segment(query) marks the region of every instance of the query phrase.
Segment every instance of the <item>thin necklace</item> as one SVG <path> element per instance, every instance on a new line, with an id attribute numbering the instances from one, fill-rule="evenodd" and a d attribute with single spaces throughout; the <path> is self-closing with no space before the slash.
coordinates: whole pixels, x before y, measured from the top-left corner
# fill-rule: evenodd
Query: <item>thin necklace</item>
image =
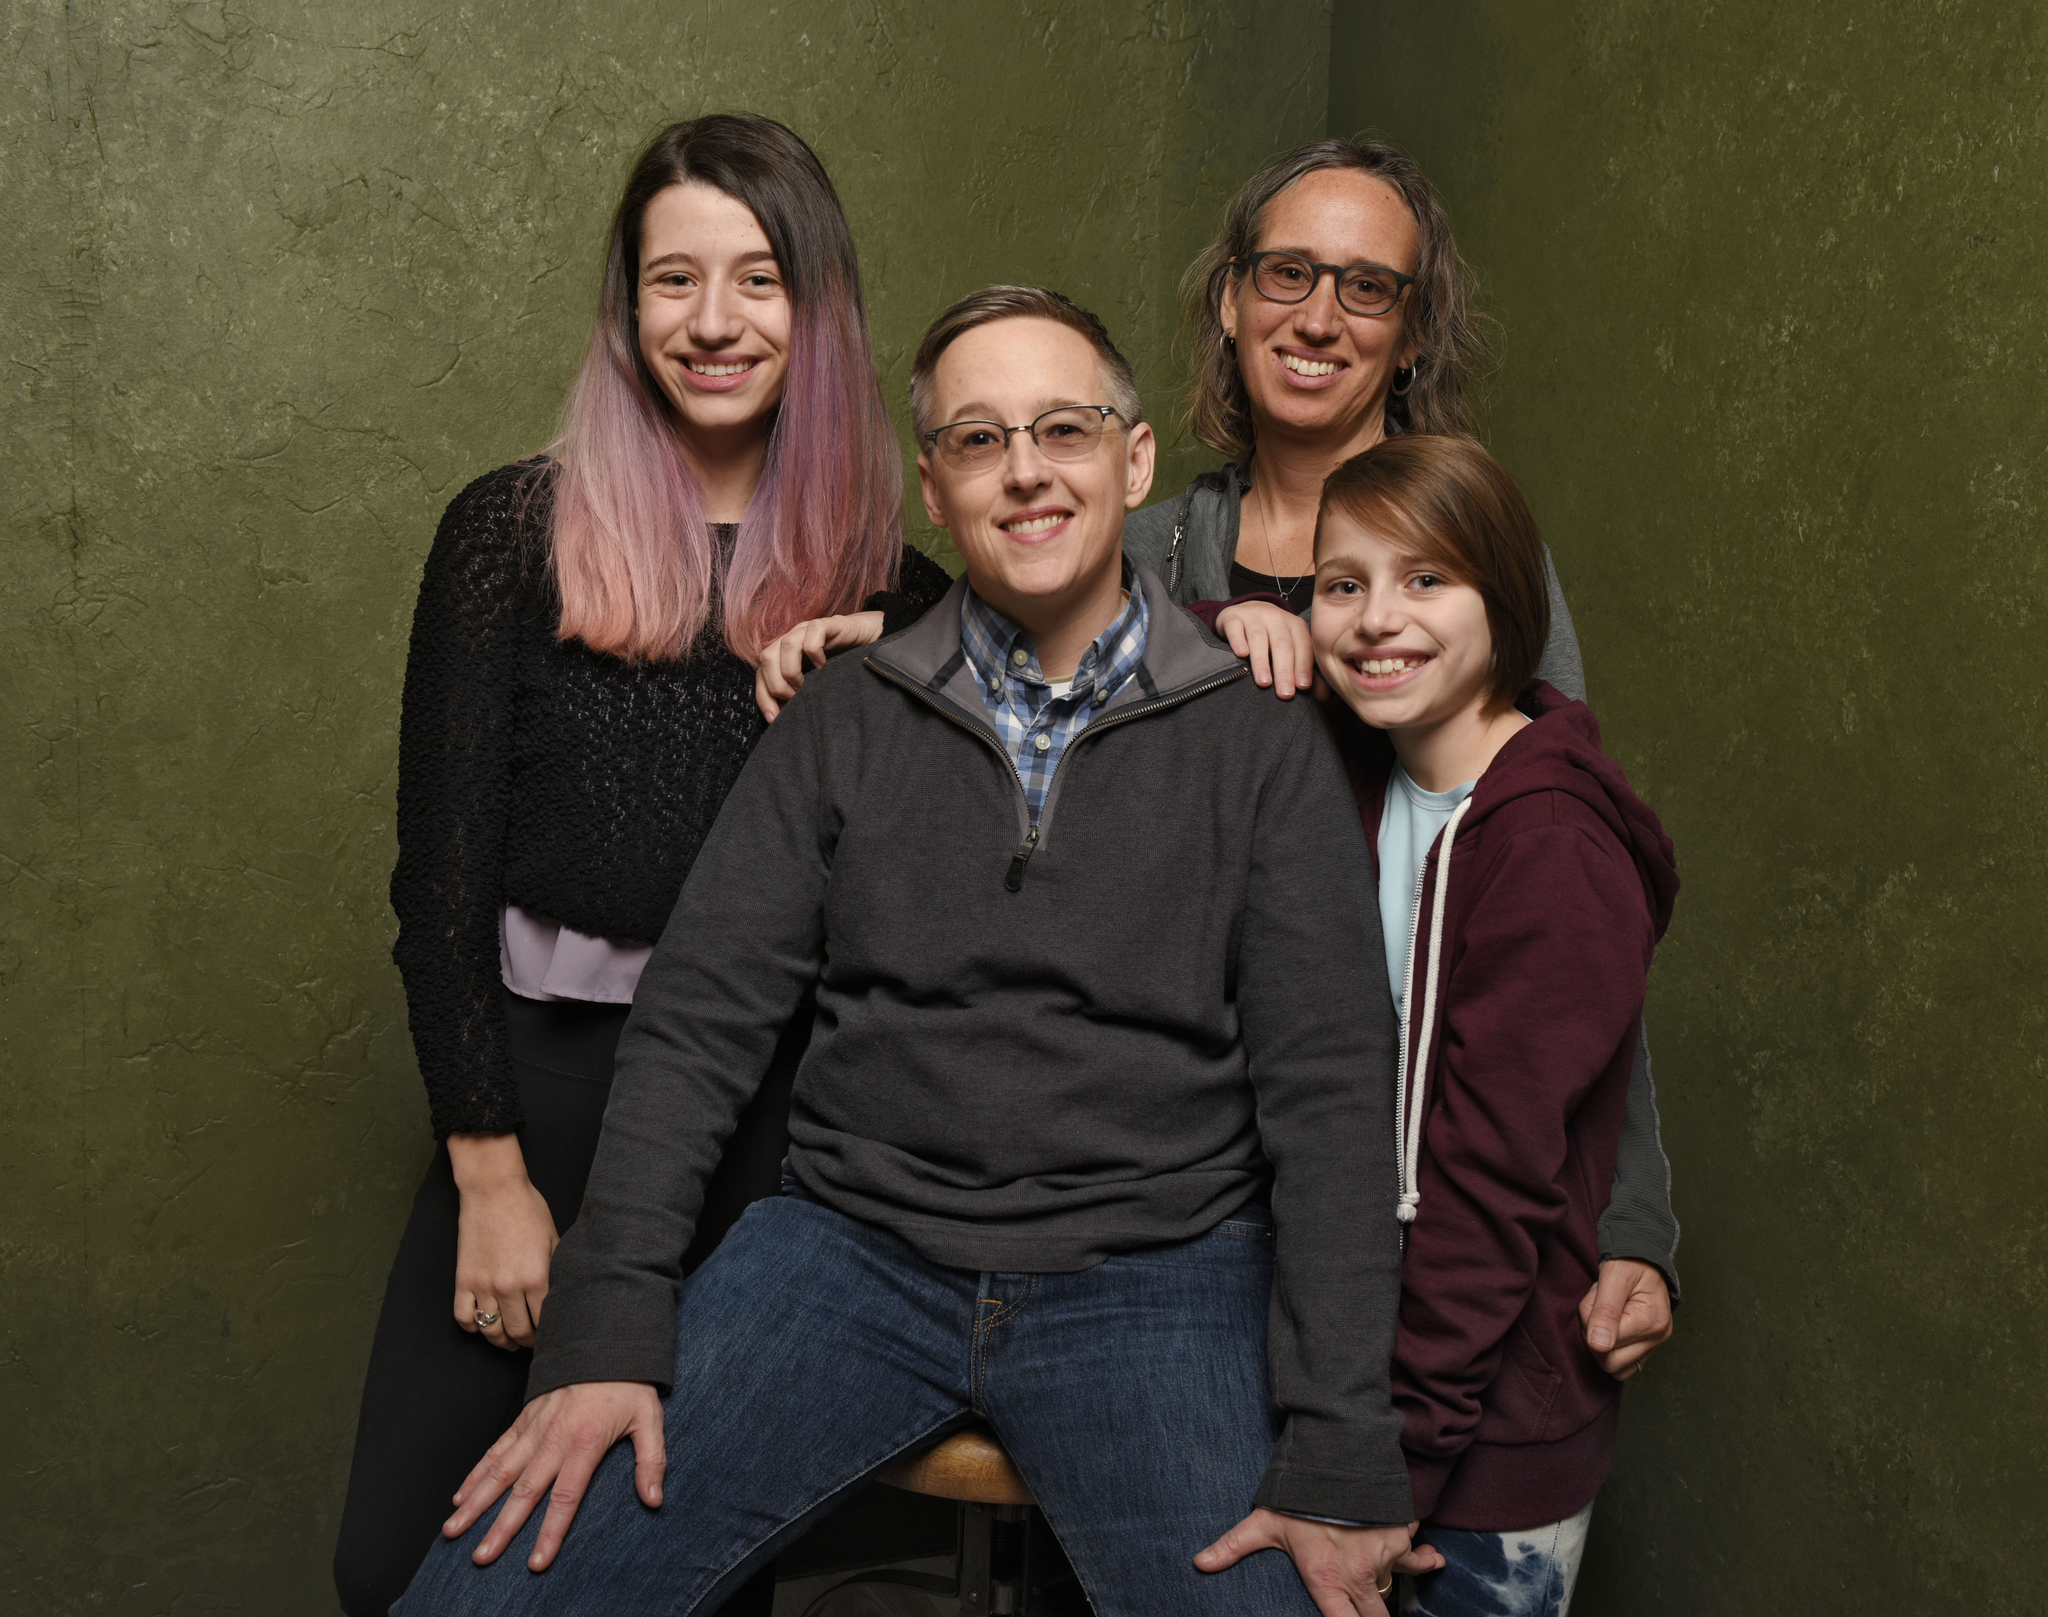
<path id="1" fill-rule="evenodd" d="M 1268 553 L 1269 569 L 1274 579 L 1277 594 L 1291 601 L 1290 587 L 1283 583 L 1277 568 L 1277 560 L 1270 538 L 1270 529 L 1261 487 L 1254 472 L 1252 488 L 1261 523 L 1262 538 Z M 1299 576 L 1293 581 L 1297 587 L 1301 580 Z"/>

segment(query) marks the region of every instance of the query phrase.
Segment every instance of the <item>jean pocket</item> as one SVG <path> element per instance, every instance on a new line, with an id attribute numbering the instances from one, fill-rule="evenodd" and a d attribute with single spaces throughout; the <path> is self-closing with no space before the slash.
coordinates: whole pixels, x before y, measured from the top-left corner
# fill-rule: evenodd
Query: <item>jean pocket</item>
<path id="1" fill-rule="evenodd" d="M 1247 1240 L 1270 1245 L 1274 1235 L 1272 1216 L 1269 1207 L 1262 1202 L 1248 1202 L 1212 1228 L 1211 1235 L 1236 1240 Z"/>

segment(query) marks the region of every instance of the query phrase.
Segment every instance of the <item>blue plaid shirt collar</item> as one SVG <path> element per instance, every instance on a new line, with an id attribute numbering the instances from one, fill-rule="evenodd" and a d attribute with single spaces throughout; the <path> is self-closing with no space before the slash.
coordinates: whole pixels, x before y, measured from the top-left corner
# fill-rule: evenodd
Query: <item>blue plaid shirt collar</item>
<path id="1" fill-rule="evenodd" d="M 1069 693 L 1056 697 L 1023 630 L 984 602 L 970 585 L 962 597 L 961 645 L 999 738 L 1015 763 L 1033 824 L 1037 823 L 1058 764 L 1068 744 L 1117 693 L 1142 663 L 1149 629 L 1149 610 L 1143 591 L 1126 560 L 1123 580 L 1130 597 L 1123 611 L 1081 656 Z"/>

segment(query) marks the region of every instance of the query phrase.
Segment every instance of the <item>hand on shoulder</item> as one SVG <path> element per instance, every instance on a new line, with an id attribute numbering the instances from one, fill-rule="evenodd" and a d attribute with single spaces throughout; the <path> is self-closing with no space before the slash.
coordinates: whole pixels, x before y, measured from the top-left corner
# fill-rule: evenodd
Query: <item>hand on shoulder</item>
<path id="1" fill-rule="evenodd" d="M 807 668 L 822 666 L 832 651 L 872 644 L 883 633 L 884 615 L 879 611 L 867 611 L 815 619 L 800 623 L 764 647 L 756 667 L 755 699 L 765 719 L 771 724 L 804 683 Z"/>
<path id="2" fill-rule="evenodd" d="M 1215 617 L 1216 629 L 1238 657 L 1249 662 L 1255 682 L 1262 687 L 1272 687 L 1281 700 L 1291 699 L 1298 690 L 1309 690 L 1320 700 L 1327 694 L 1315 662 L 1314 649 L 1307 623 L 1295 614 L 1265 601 L 1243 601 L 1224 606 Z"/>

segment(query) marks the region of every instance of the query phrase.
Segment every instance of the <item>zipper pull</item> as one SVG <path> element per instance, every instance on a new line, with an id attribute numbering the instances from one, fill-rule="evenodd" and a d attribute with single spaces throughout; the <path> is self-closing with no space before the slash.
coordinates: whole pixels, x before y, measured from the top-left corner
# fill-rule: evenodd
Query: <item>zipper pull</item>
<path id="1" fill-rule="evenodd" d="M 1013 893 L 1020 891 L 1025 868 L 1039 838 L 1039 828 L 1034 823 L 1026 837 L 1013 854 L 1004 882 L 1005 889 Z"/>

